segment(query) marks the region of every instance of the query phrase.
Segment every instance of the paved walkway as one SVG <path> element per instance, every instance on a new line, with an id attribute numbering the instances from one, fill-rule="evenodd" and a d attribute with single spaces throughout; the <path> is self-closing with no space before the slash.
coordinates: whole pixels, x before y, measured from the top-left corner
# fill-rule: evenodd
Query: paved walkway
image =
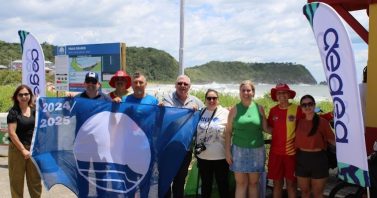
<path id="1" fill-rule="evenodd" d="M 8 173 L 8 157 L 0 156 L 0 198 L 9 198 L 11 197 Z M 74 193 L 73 193 L 67 188 L 61 185 L 56 185 L 49 191 L 46 190 L 42 184 L 43 188 L 42 195 L 42 198 L 72 198 L 76 197 Z M 24 198 L 30 198 L 29 194 L 28 193 L 26 182 L 25 181 L 24 188 Z"/>

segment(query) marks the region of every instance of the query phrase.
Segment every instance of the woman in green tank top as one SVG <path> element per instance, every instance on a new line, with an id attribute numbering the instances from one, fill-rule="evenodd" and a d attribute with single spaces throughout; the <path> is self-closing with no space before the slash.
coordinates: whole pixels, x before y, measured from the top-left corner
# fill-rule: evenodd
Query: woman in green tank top
<path id="1" fill-rule="evenodd" d="M 264 172 L 265 152 L 262 130 L 268 131 L 267 121 L 263 108 L 255 103 L 253 100 L 255 93 L 255 87 L 251 80 L 245 80 L 240 85 L 240 96 L 241 102 L 239 103 L 230 110 L 228 118 L 228 124 L 225 131 L 225 146 L 226 160 L 230 166 L 230 170 L 234 172 L 236 183 L 235 197 L 259 197 L 259 181 L 260 173 Z"/>

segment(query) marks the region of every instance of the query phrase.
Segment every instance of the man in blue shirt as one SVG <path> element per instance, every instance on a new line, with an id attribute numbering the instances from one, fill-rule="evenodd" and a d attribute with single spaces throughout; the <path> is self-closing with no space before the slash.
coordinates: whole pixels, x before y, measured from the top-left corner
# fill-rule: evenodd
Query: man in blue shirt
<path id="1" fill-rule="evenodd" d="M 139 73 L 135 73 L 133 76 L 132 83 L 133 94 L 125 96 L 122 97 L 122 102 L 132 103 L 143 104 L 157 105 L 159 103 L 157 99 L 155 97 L 148 94 L 145 91 L 147 84 L 145 76 Z"/>
<path id="2" fill-rule="evenodd" d="M 151 111 L 154 111 L 156 108 L 150 105 L 158 105 L 159 101 L 155 97 L 148 94 L 145 91 L 147 83 L 145 76 L 139 73 L 135 73 L 132 78 L 132 84 L 133 94 L 122 97 L 122 102 L 140 104 L 142 105 L 135 105 L 133 110 L 135 111 L 134 116 L 137 117 L 142 117 L 145 119 L 152 114 L 148 113 Z M 153 169 L 150 181 L 149 180 L 150 187 L 148 197 L 158 197 L 158 181 L 159 177 L 158 168 L 158 162 L 154 162 L 152 169 Z M 140 189 L 140 191 L 147 190 L 145 189 Z"/>

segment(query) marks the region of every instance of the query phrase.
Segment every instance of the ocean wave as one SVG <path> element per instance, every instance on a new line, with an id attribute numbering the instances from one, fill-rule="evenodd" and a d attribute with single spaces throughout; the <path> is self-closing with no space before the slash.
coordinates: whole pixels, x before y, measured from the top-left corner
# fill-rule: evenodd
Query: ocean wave
<path id="1" fill-rule="evenodd" d="M 298 99 L 304 95 L 309 94 L 315 97 L 316 100 L 320 101 L 331 100 L 331 96 L 330 96 L 328 87 L 323 85 L 312 85 L 304 84 L 300 85 L 291 85 L 290 88 L 296 91 L 296 99 Z M 239 94 L 239 84 L 230 84 L 212 83 L 207 84 L 193 84 L 191 87 L 191 91 L 201 91 L 205 92 L 208 88 L 214 89 L 221 93 L 228 94 L 236 96 Z M 174 84 L 154 84 L 150 85 L 148 84 L 146 92 L 154 96 L 158 95 L 162 96 L 163 95 L 174 91 L 175 89 Z M 275 85 L 269 84 L 259 84 L 255 85 L 256 90 L 255 98 L 263 97 L 266 93 L 270 93 L 271 88 L 275 87 Z"/>

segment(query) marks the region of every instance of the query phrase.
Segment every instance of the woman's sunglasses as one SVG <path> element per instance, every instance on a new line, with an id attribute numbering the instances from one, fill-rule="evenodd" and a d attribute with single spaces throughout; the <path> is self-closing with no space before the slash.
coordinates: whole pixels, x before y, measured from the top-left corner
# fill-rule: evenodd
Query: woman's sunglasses
<path id="1" fill-rule="evenodd" d="M 312 107 L 316 104 L 313 102 L 309 102 L 307 103 L 302 103 L 300 106 L 303 108 Z"/>
<path id="2" fill-rule="evenodd" d="M 214 100 L 214 101 L 218 99 L 218 97 L 207 97 L 205 98 L 209 101 Z"/>
<path id="3" fill-rule="evenodd" d="M 20 93 L 19 92 L 18 97 L 21 97 L 26 96 L 24 97 L 31 95 L 28 93 Z"/>

